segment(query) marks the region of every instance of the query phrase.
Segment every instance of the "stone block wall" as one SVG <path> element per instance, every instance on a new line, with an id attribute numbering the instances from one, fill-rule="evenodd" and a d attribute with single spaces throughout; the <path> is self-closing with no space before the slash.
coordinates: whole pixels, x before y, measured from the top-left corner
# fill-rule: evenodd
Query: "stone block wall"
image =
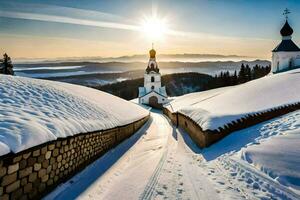
<path id="1" fill-rule="evenodd" d="M 59 184 L 65 181 L 83 169 L 89 164 L 98 158 L 106 152 L 133 134 L 148 120 L 149 116 L 130 124 L 112 129 L 76 135 L 68 138 L 63 138 L 40 145 L 15 154 L 11 153 L 4 156 L 0 157 L 0 200 L 17 199 L 38 199 L 51 191 Z"/>
<path id="2" fill-rule="evenodd" d="M 171 120 L 174 125 L 179 126 L 185 130 L 189 135 L 192 139 L 199 147 L 204 148 L 209 146 L 220 140 L 229 134 L 235 131 L 243 129 L 262 122 L 269 120 L 274 118 L 300 109 L 300 103 L 296 103 L 282 106 L 263 112 L 254 114 L 250 114 L 237 120 L 224 125 L 224 127 L 217 130 L 207 130 L 203 131 L 201 127 L 195 122 L 190 118 L 181 113 L 175 112 L 177 113 L 171 113 L 168 109 L 164 109 L 163 113 Z"/>
<path id="3" fill-rule="evenodd" d="M 182 128 L 188 133 L 191 138 L 199 147 L 203 148 L 207 146 L 207 134 L 203 131 L 202 131 L 201 127 L 197 124 L 191 119 L 186 116 L 181 114 L 182 113 L 177 113 L 178 117 L 178 126 Z"/>
<path id="4" fill-rule="evenodd" d="M 163 108 L 163 114 L 165 114 L 171 121 L 174 125 L 178 126 L 178 113 L 176 112 L 173 113 L 166 108 Z"/>

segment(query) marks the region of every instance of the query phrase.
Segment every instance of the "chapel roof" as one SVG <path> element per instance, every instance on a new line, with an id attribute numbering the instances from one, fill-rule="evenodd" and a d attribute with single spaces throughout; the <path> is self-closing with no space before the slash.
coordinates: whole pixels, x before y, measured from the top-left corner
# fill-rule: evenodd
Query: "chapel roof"
<path id="1" fill-rule="evenodd" d="M 282 40 L 281 43 L 272 51 L 275 52 L 285 51 L 287 52 L 296 51 L 300 51 L 299 47 L 290 39 L 288 40 Z"/>
<path id="2" fill-rule="evenodd" d="M 283 37 L 287 36 L 291 36 L 293 34 L 293 30 L 289 24 L 287 20 L 286 21 L 283 27 L 281 28 L 280 33 Z"/>

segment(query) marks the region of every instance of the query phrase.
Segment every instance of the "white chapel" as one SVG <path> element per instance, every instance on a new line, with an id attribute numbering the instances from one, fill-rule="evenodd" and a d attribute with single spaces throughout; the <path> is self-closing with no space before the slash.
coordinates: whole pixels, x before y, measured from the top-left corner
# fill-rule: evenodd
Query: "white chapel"
<path id="1" fill-rule="evenodd" d="M 166 94 L 166 88 L 161 86 L 161 75 L 159 71 L 158 65 L 156 61 L 156 52 L 153 48 L 149 51 L 150 57 L 150 58 L 146 69 L 144 75 L 144 87 L 139 87 L 139 96 L 138 94 L 140 104 L 144 104 L 149 105 L 156 108 L 161 108 L 163 104 L 164 104 L 168 102 L 167 92 Z"/>
<path id="2" fill-rule="evenodd" d="M 292 38 L 293 30 L 289 24 L 287 14 L 291 13 L 286 9 L 284 13 L 286 15 L 286 19 L 285 23 L 280 31 L 282 37 L 282 41 L 281 42 L 272 52 L 272 66 L 271 71 L 272 73 L 276 73 L 285 71 L 300 67 L 300 50 L 298 46 L 292 41 Z"/>

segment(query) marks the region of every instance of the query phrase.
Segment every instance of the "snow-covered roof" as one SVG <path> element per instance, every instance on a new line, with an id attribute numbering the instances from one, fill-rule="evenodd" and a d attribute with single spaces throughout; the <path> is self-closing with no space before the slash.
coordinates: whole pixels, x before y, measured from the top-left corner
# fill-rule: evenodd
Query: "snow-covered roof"
<path id="1" fill-rule="evenodd" d="M 148 96 L 148 97 L 154 94 L 154 93 L 162 97 L 167 98 L 169 97 L 165 96 L 162 94 L 154 90 L 151 91 L 147 93 L 142 96 L 139 96 L 139 98 L 145 97 Z"/>
<path id="2" fill-rule="evenodd" d="M 159 88 L 159 93 L 163 96 L 167 97 L 166 89 L 165 86 Z"/>
<path id="3" fill-rule="evenodd" d="M 81 86 L 58 82 L 19 77 L 0 75 L 0 156 L 11 152 L 16 152 L 53 140 L 81 133 L 89 132 L 107 129 L 131 123 L 148 115 L 150 112 L 135 104 L 101 91 Z"/>
<path id="4" fill-rule="evenodd" d="M 140 87 L 138 88 L 139 92 L 138 97 L 141 97 L 145 95 L 146 93 L 146 88 L 144 87 Z"/>
<path id="5" fill-rule="evenodd" d="M 186 95 L 179 97 L 172 101 L 166 107 L 171 111 L 176 112 L 176 111 L 188 116 L 201 126 L 202 130 L 215 130 L 222 127 L 226 124 L 241 118 L 246 115 L 266 111 L 279 106 L 300 102 L 300 69 L 293 70 L 277 74 L 271 75 L 236 86 L 227 88 L 224 88 Z"/>

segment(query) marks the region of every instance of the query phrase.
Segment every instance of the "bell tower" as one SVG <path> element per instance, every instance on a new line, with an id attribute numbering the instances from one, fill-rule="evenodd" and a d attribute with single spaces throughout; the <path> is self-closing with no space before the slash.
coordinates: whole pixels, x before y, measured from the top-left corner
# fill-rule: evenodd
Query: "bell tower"
<path id="1" fill-rule="evenodd" d="M 149 105 L 153 107 L 161 107 L 162 105 L 163 104 L 168 102 L 166 91 L 165 87 L 161 87 L 161 76 L 160 71 L 158 65 L 156 61 L 156 53 L 152 43 L 152 48 L 149 52 L 149 60 L 144 75 L 144 87 L 139 87 L 139 103 Z"/>
<path id="2" fill-rule="evenodd" d="M 159 72 L 158 63 L 157 65 L 156 58 L 156 52 L 153 47 L 153 43 L 152 45 L 152 49 L 149 52 L 149 59 L 147 67 L 144 74 L 144 87 L 146 88 L 146 92 L 156 91 L 159 92 L 159 90 L 161 87 L 161 75 Z"/>

